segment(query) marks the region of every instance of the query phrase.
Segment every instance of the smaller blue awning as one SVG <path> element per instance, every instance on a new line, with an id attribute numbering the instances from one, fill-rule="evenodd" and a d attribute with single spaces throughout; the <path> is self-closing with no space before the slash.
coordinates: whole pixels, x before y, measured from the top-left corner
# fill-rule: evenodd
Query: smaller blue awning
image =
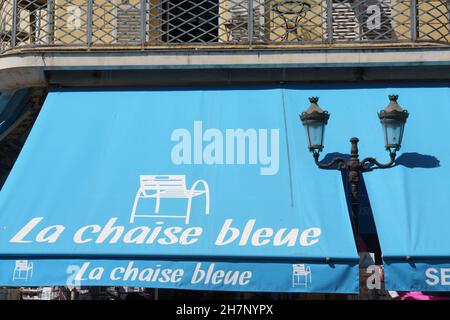
<path id="1" fill-rule="evenodd" d="M 22 89 L 15 91 L 2 91 L 0 97 L 0 138 L 4 138 L 7 130 L 30 108 L 31 102 L 29 96 L 29 89 Z"/>
<path id="2" fill-rule="evenodd" d="M 450 90 L 449 86 L 439 87 L 420 86 L 405 88 L 394 88 L 390 91 L 400 94 L 399 104 L 411 113 L 406 126 L 404 140 L 395 168 L 387 170 L 375 170 L 364 175 L 384 258 L 386 288 L 390 290 L 405 291 L 450 291 L 450 149 L 448 121 L 450 117 Z M 361 139 L 368 144 L 376 144 L 368 134 Z"/>
<path id="3" fill-rule="evenodd" d="M 50 93 L 31 133 L 0 195 L 0 286 L 77 285 L 95 285 L 240 291 L 325 292 L 357 293 L 358 289 L 358 258 L 354 242 L 340 173 L 318 171 L 305 144 L 305 134 L 297 116 L 305 107 L 291 97 L 293 92 L 279 88 L 235 90 L 191 88 L 186 90 L 99 91 L 66 91 Z M 309 91 L 302 91 L 302 101 L 307 101 Z"/>

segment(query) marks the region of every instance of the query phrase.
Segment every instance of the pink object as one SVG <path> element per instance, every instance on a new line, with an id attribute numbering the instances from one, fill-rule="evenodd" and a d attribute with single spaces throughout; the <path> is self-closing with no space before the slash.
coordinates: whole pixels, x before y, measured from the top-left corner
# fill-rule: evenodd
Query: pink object
<path id="1" fill-rule="evenodd" d="M 450 298 L 438 297 L 426 295 L 421 292 L 417 291 L 414 291 L 410 292 L 405 292 L 399 293 L 398 292 L 399 296 L 398 298 L 395 299 L 400 300 L 450 300 Z"/>

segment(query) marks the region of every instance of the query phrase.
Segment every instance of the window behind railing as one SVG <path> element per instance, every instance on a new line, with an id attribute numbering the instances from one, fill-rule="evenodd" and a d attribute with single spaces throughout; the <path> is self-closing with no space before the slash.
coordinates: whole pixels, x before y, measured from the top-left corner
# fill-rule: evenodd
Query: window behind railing
<path id="1" fill-rule="evenodd" d="M 18 47 L 67 46 L 84 47 L 101 46 L 151 46 L 181 44 L 241 44 L 245 45 L 272 44 L 314 44 L 367 43 L 375 42 L 388 43 L 414 42 L 421 41 L 446 44 L 450 43 L 450 25 L 449 0 L 235 0 L 0 0 L 0 51 Z"/>

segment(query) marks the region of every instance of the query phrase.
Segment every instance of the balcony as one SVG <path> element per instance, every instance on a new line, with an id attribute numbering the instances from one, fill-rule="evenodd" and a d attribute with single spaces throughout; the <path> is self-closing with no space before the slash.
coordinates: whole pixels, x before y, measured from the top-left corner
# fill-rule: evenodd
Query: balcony
<path id="1" fill-rule="evenodd" d="M 448 46 L 450 42 L 450 0 L 444 0 L 243 0 L 0 0 L 0 54 L 22 51 L 69 50 L 140 50 L 190 48 L 250 49 L 259 48 L 283 49 L 294 48 L 325 48 L 334 47 L 357 48 L 370 46 L 383 47 L 414 46 Z"/>

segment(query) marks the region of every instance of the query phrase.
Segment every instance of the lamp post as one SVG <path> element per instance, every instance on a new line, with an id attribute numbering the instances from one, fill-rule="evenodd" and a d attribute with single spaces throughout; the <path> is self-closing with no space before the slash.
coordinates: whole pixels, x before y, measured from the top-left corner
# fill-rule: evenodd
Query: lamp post
<path id="1" fill-rule="evenodd" d="M 398 95 L 389 95 L 390 104 L 378 114 L 383 129 L 385 140 L 385 148 L 389 152 L 390 160 L 388 163 L 381 163 L 372 157 L 367 157 L 360 161 L 359 156 L 358 145 L 359 139 L 355 137 L 350 139 L 351 146 L 349 159 L 341 157 L 337 157 L 333 159 L 328 163 L 322 163 L 319 159 L 320 153 L 324 147 L 324 140 L 325 126 L 327 125 L 330 115 L 328 112 L 321 109 L 318 104 L 319 97 L 313 97 L 309 98 L 311 104 L 309 108 L 300 115 L 300 119 L 304 127 L 305 127 L 309 150 L 313 153 L 313 157 L 316 164 L 320 169 L 332 169 L 348 172 L 348 179 L 351 189 L 351 219 L 353 231 L 358 248 L 359 250 L 359 239 L 358 216 L 359 209 L 358 196 L 358 191 L 361 173 L 377 168 L 382 169 L 390 168 L 394 165 L 396 158 L 396 152 L 400 150 L 403 137 L 404 128 L 407 119 L 409 115 L 408 111 L 402 109 L 397 103 Z"/>

